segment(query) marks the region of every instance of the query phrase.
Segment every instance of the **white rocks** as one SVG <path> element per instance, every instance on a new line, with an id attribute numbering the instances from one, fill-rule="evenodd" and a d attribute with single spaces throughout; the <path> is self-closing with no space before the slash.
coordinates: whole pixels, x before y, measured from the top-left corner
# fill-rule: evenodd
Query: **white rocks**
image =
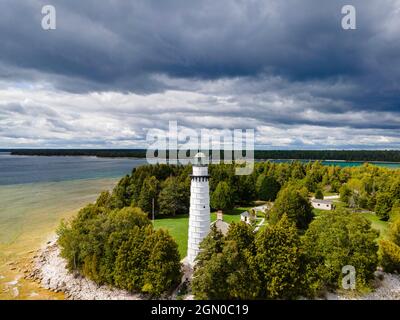
<path id="1" fill-rule="evenodd" d="M 33 260 L 33 269 L 27 278 L 32 279 L 38 282 L 45 288 L 55 292 L 64 292 L 67 299 L 88 300 L 137 300 L 145 298 L 143 295 L 130 293 L 124 290 L 114 289 L 107 286 L 100 286 L 92 281 L 78 275 L 71 274 L 66 268 L 66 261 L 59 256 L 60 251 L 55 239 L 48 242 L 45 248 L 41 249 L 38 257 Z"/>
<path id="2" fill-rule="evenodd" d="M 354 296 L 343 294 L 334 293 L 330 293 L 326 295 L 326 299 L 331 300 L 400 300 L 400 276 L 398 275 L 385 273 L 378 271 L 380 272 L 376 272 L 375 289 L 373 292 L 362 295 L 354 295 Z"/>

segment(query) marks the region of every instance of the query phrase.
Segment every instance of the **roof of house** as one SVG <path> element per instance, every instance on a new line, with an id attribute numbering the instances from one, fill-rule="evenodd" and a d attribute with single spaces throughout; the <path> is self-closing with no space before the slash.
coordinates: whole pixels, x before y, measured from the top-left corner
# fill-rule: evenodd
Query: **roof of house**
<path id="1" fill-rule="evenodd" d="M 242 211 L 241 216 L 245 216 L 246 217 L 250 216 L 250 213 L 247 211 L 244 212 L 243 213 Z"/>
<path id="2" fill-rule="evenodd" d="M 222 220 L 216 220 L 216 221 L 212 223 L 212 225 L 216 224 L 215 225 L 218 231 L 219 230 L 224 235 L 226 235 L 229 229 L 230 224 Z"/>
<path id="3" fill-rule="evenodd" d="M 256 211 L 264 211 L 268 209 L 269 209 L 270 206 L 267 204 L 266 204 L 252 208 Z"/>
<path id="4" fill-rule="evenodd" d="M 331 204 L 334 203 L 330 200 L 313 199 L 312 199 L 313 204 L 314 203 L 327 204 Z"/>

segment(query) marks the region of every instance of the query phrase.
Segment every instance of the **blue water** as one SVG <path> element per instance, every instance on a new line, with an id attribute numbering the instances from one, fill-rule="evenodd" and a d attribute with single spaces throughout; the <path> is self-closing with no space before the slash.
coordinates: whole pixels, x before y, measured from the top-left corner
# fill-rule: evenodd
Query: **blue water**
<path id="1" fill-rule="evenodd" d="M 64 157 L 14 156 L 0 151 L 0 185 L 8 185 L 43 182 L 55 182 L 82 179 L 113 178 L 120 177 L 131 173 L 133 168 L 146 163 L 146 159 L 120 158 L 73 157 Z"/>
<path id="2" fill-rule="evenodd" d="M 4 152 L 0 152 L 0 185 L 7 185 L 42 182 L 55 182 L 82 179 L 111 178 L 115 178 L 130 174 L 133 168 L 147 163 L 145 159 L 123 158 L 108 158 L 86 157 L 59 157 L 55 156 L 51 157 L 35 156 L 14 156 L 9 153 Z M 344 167 L 364 165 L 362 162 L 326 161 L 322 161 L 323 165 L 334 165 Z M 393 168 L 400 168 L 400 163 L 375 163 L 373 164 Z M 270 160 L 274 162 L 287 162 L 291 160 Z M 301 162 L 308 162 L 305 159 Z"/>

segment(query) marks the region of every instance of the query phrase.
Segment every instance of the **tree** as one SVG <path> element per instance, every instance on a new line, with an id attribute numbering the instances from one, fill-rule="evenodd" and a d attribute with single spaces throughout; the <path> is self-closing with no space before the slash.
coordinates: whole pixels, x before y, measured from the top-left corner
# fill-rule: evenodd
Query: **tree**
<path id="1" fill-rule="evenodd" d="M 96 206 L 101 207 L 107 208 L 110 209 L 111 201 L 111 196 L 109 191 L 103 191 L 99 196 L 96 201 Z"/>
<path id="2" fill-rule="evenodd" d="M 380 244 L 380 251 L 379 249 L 380 257 L 380 263 L 383 269 L 387 272 L 391 273 L 396 272 L 400 272 L 400 246 L 396 244 L 391 241 L 385 240 L 381 240 L 379 244 Z"/>
<path id="3" fill-rule="evenodd" d="M 400 217 L 397 217 L 390 225 L 388 235 L 388 240 L 391 241 L 399 246 L 400 246 Z"/>
<path id="4" fill-rule="evenodd" d="M 127 240 L 122 242 L 118 249 L 115 261 L 114 282 L 116 286 L 129 291 L 141 291 L 144 282 L 143 275 L 143 271 L 146 270 L 148 255 L 147 250 L 144 250 L 144 242 L 146 238 L 146 232 L 147 234 L 151 231 L 138 227 L 134 227 L 129 234 Z"/>
<path id="5" fill-rule="evenodd" d="M 276 181 L 274 177 L 261 174 L 257 179 L 256 185 L 256 189 L 258 196 L 259 200 L 272 201 L 274 201 L 280 189 L 280 184 Z"/>
<path id="6" fill-rule="evenodd" d="M 182 274 L 181 271 L 180 257 L 177 244 L 176 243 L 166 230 L 160 229 L 154 232 L 148 237 L 145 240 L 144 245 L 149 253 L 147 259 L 147 266 L 143 271 L 143 278 L 144 284 L 142 290 L 143 292 L 147 292 L 154 296 L 159 296 L 164 292 L 176 287 L 180 282 Z"/>
<path id="7" fill-rule="evenodd" d="M 139 207 L 145 212 L 149 214 L 151 214 L 153 209 L 153 200 L 154 202 L 154 207 L 157 208 L 158 206 L 159 183 L 156 177 L 152 176 L 146 178 L 143 183 L 139 197 L 138 204 Z"/>
<path id="8" fill-rule="evenodd" d="M 196 266 L 200 268 L 206 261 L 210 260 L 213 255 L 222 252 L 224 243 L 225 242 L 225 238 L 222 233 L 222 232 L 217 229 L 215 224 L 213 224 L 209 233 L 203 240 L 200 245 L 200 251 L 196 258 Z"/>
<path id="9" fill-rule="evenodd" d="M 260 272 L 261 282 L 262 297 L 269 299 L 287 299 L 294 298 L 301 293 L 302 289 L 301 259 L 300 242 L 295 224 L 289 220 L 285 213 L 277 224 L 271 226 L 266 228 L 257 235 L 256 243 L 257 251 L 256 258 L 257 269 Z"/>
<path id="10" fill-rule="evenodd" d="M 237 223 L 234 223 L 230 224 L 228 232 L 226 236 L 226 240 L 229 241 L 231 240 L 236 242 L 239 250 L 244 250 L 246 249 L 250 251 L 250 252 L 254 252 L 255 248 L 255 236 L 253 230 L 248 224 L 241 222 Z"/>
<path id="11" fill-rule="evenodd" d="M 321 189 L 317 189 L 315 193 L 315 199 L 319 199 L 322 200 L 324 199 L 324 197 L 323 193 Z"/>
<path id="12" fill-rule="evenodd" d="M 390 213 L 390 219 L 393 221 L 398 219 L 399 217 L 400 219 L 400 199 L 396 199 L 398 200 L 395 200 Z"/>
<path id="13" fill-rule="evenodd" d="M 348 204 L 349 202 L 349 200 L 352 194 L 352 192 L 348 186 L 346 185 L 342 185 L 342 187 L 340 187 L 340 192 L 339 190 L 340 196 L 340 200 L 345 203 Z"/>
<path id="14" fill-rule="evenodd" d="M 258 296 L 259 281 L 252 253 L 246 248 L 241 247 L 250 239 L 246 229 L 236 226 L 228 238 L 224 238 L 222 234 L 214 227 L 209 234 L 203 241 L 200 246 L 201 250 L 196 259 L 197 263 L 195 269 L 192 284 L 192 290 L 197 299 L 254 299 Z"/>
<path id="15" fill-rule="evenodd" d="M 312 208 L 308 199 L 305 195 L 303 191 L 298 189 L 294 186 L 288 186 L 279 192 L 278 196 L 271 211 L 271 222 L 276 223 L 285 214 L 287 214 L 288 218 L 292 221 L 296 223 L 296 226 L 300 229 L 306 229 L 313 218 Z"/>
<path id="16" fill-rule="evenodd" d="M 188 203 L 187 194 L 184 189 L 185 189 L 184 183 L 179 182 L 177 178 L 173 177 L 169 177 L 165 182 L 161 191 L 159 195 L 158 204 L 159 202 L 159 211 L 161 215 L 170 215 L 175 216 L 176 214 L 180 214 L 187 213 L 189 208 Z"/>
<path id="17" fill-rule="evenodd" d="M 380 192 L 377 194 L 376 201 L 375 212 L 380 219 L 385 221 L 389 219 L 389 214 L 392 208 L 392 199 L 390 193 L 384 192 Z"/>
<path id="18" fill-rule="evenodd" d="M 371 223 L 359 213 L 351 213 L 341 210 L 323 214 L 313 221 L 302 239 L 302 245 L 307 262 L 307 269 L 305 276 L 309 289 L 315 294 L 325 289 L 336 289 L 340 287 L 343 274 L 342 267 L 349 265 L 353 266 L 357 272 L 357 288 L 367 287 L 369 280 L 374 279 L 374 272 L 377 266 L 377 252 L 378 248 L 376 242 L 378 235 L 377 231 L 371 228 Z"/>
<path id="19" fill-rule="evenodd" d="M 220 181 L 222 182 L 219 182 L 214 192 L 212 193 L 211 198 L 211 207 L 215 209 L 224 210 L 232 209 L 234 205 L 233 196 L 231 190 L 229 186 L 225 181 Z"/>
<path id="20" fill-rule="evenodd" d="M 379 249 L 380 256 L 380 263 L 386 272 L 400 272 L 400 217 L 396 218 L 390 225 L 387 240 L 381 240 L 379 244 L 380 244 L 380 251 Z"/>
<path id="21" fill-rule="evenodd" d="M 132 195 L 130 187 L 130 177 L 127 175 L 119 181 L 117 185 L 114 189 L 112 195 L 112 207 L 120 209 L 126 206 L 129 206 L 132 200 Z"/>
<path id="22" fill-rule="evenodd" d="M 237 190 L 238 202 L 241 203 L 247 204 L 249 203 L 256 198 L 256 193 L 254 179 L 253 175 L 241 175 L 243 176 L 239 176 L 239 181 L 237 184 Z"/>

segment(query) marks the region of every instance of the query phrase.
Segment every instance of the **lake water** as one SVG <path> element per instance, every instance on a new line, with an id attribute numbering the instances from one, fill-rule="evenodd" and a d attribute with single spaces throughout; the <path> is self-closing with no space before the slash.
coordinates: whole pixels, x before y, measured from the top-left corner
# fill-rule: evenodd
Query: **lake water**
<path id="1" fill-rule="evenodd" d="M 50 182 L 56 182 L 80 179 L 93 179 L 119 177 L 130 173 L 133 168 L 146 163 L 146 159 L 120 158 L 107 158 L 85 157 L 51 157 L 29 156 L 15 156 L 5 153 L 0 153 L 0 185 L 9 185 L 25 183 Z"/>
<path id="2" fill-rule="evenodd" d="M 56 229 L 62 218 L 67 219 L 74 215 L 79 209 L 95 200 L 101 191 L 112 189 L 121 177 L 131 172 L 133 168 L 145 163 L 145 159 L 133 159 L 125 158 L 117 159 L 86 157 L 53 157 L 13 156 L 8 153 L 0 153 L 0 300 L 5 299 L 55 298 L 54 294 L 40 288 L 34 283 L 24 280 L 19 267 L 23 268 L 32 255 L 32 251 L 40 247 Z M 19 266 L 15 271 L 15 265 L 10 266 L 10 263 L 15 263 Z"/>

